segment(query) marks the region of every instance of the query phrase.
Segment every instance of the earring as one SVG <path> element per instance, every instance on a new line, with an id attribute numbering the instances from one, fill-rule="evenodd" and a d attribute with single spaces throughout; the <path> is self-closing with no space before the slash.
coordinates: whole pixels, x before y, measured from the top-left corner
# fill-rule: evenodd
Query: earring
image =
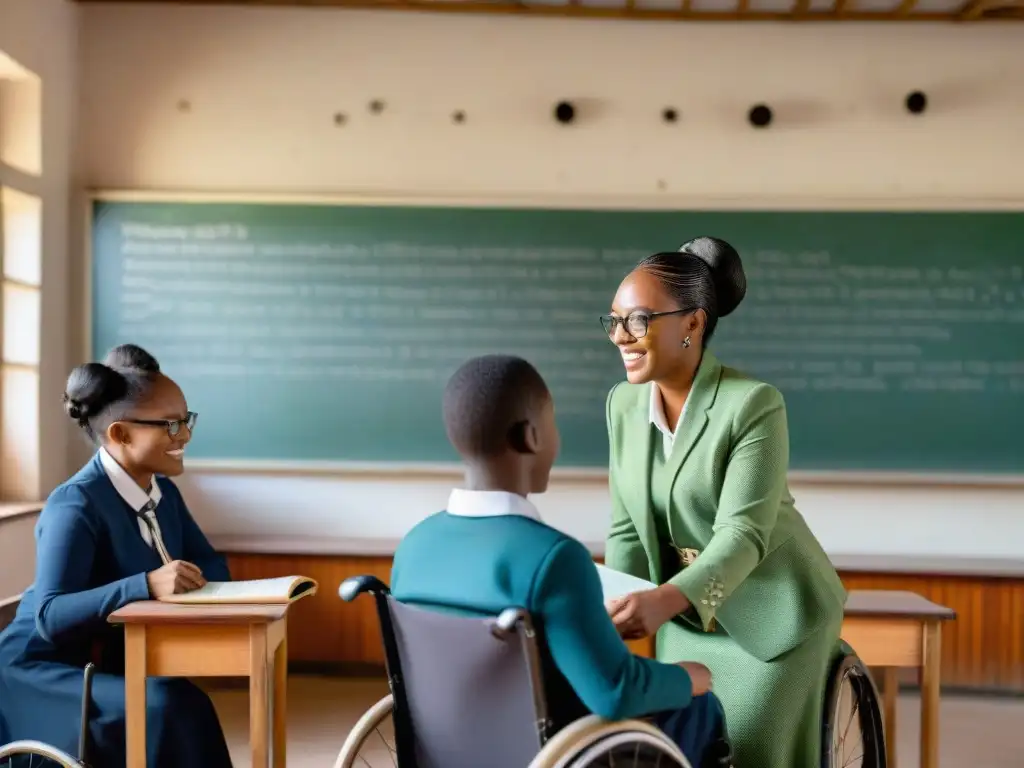
<path id="1" fill-rule="evenodd" d="M 692 337 L 688 336 L 683 340 L 682 345 L 685 348 L 689 348 L 691 344 L 691 338 Z"/>

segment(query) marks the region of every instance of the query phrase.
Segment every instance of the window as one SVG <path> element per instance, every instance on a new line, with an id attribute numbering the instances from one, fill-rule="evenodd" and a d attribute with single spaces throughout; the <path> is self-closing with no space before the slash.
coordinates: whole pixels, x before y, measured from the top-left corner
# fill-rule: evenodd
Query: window
<path id="1" fill-rule="evenodd" d="M 0 52 L 0 502 L 37 500 L 40 495 L 40 459 L 39 408 L 41 337 L 42 230 L 43 210 L 42 200 L 31 191 L 38 189 L 42 171 L 41 152 L 41 86 L 39 78 Z"/>
<path id="2" fill-rule="evenodd" d="M 2 332 L 0 339 L 0 497 L 5 501 L 33 500 L 39 496 L 39 402 L 41 335 L 41 241 L 42 207 L 40 199 L 10 188 L 0 188 L 0 217 L 3 233 L 0 260 L 2 267 L 2 291 L 0 297 Z"/>
<path id="3" fill-rule="evenodd" d="M 0 163 L 27 175 L 38 176 L 42 174 L 42 88 L 40 78 L 0 51 Z"/>

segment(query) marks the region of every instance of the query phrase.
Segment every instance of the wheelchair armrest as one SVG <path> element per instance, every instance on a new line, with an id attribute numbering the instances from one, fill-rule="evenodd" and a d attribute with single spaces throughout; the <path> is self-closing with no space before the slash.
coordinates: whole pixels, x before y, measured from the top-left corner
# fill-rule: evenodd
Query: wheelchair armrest
<path id="1" fill-rule="evenodd" d="M 348 578 L 340 584 L 338 592 L 340 598 L 346 602 L 351 602 L 357 597 L 364 593 L 379 594 L 389 594 L 389 589 L 384 583 L 374 576 L 370 575 L 361 575 Z"/>

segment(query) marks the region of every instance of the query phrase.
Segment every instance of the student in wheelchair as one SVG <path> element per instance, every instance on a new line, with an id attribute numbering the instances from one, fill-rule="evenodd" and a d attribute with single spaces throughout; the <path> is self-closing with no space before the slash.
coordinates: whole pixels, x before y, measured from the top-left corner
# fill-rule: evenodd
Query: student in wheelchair
<path id="1" fill-rule="evenodd" d="M 598 575 L 589 551 L 578 541 L 544 523 L 527 496 L 544 492 L 560 445 L 553 400 L 544 380 L 530 364 L 519 358 L 495 355 L 471 359 L 453 375 L 444 392 L 443 414 L 448 437 L 466 464 L 466 487 L 453 490 L 446 509 L 424 520 L 406 535 L 395 554 L 391 579 L 391 596 L 403 605 L 472 616 L 497 616 L 513 605 L 529 613 L 548 656 L 543 685 L 555 731 L 589 712 L 610 720 L 644 717 L 657 725 L 679 748 L 695 768 L 714 764 L 728 751 L 722 709 L 713 692 L 709 671 L 697 663 L 667 664 L 633 655 L 619 636 L 607 612 Z"/>

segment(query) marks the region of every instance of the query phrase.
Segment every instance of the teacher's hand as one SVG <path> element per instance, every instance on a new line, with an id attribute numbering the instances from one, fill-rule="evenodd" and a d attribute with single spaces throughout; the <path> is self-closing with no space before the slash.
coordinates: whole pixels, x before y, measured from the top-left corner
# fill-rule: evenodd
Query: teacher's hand
<path id="1" fill-rule="evenodd" d="M 626 640 L 635 640 L 655 634 L 659 628 L 673 617 L 686 611 L 690 606 L 690 602 L 682 592 L 671 584 L 665 584 L 653 589 L 635 592 L 609 602 L 607 607 L 609 614 L 621 637 Z"/>

